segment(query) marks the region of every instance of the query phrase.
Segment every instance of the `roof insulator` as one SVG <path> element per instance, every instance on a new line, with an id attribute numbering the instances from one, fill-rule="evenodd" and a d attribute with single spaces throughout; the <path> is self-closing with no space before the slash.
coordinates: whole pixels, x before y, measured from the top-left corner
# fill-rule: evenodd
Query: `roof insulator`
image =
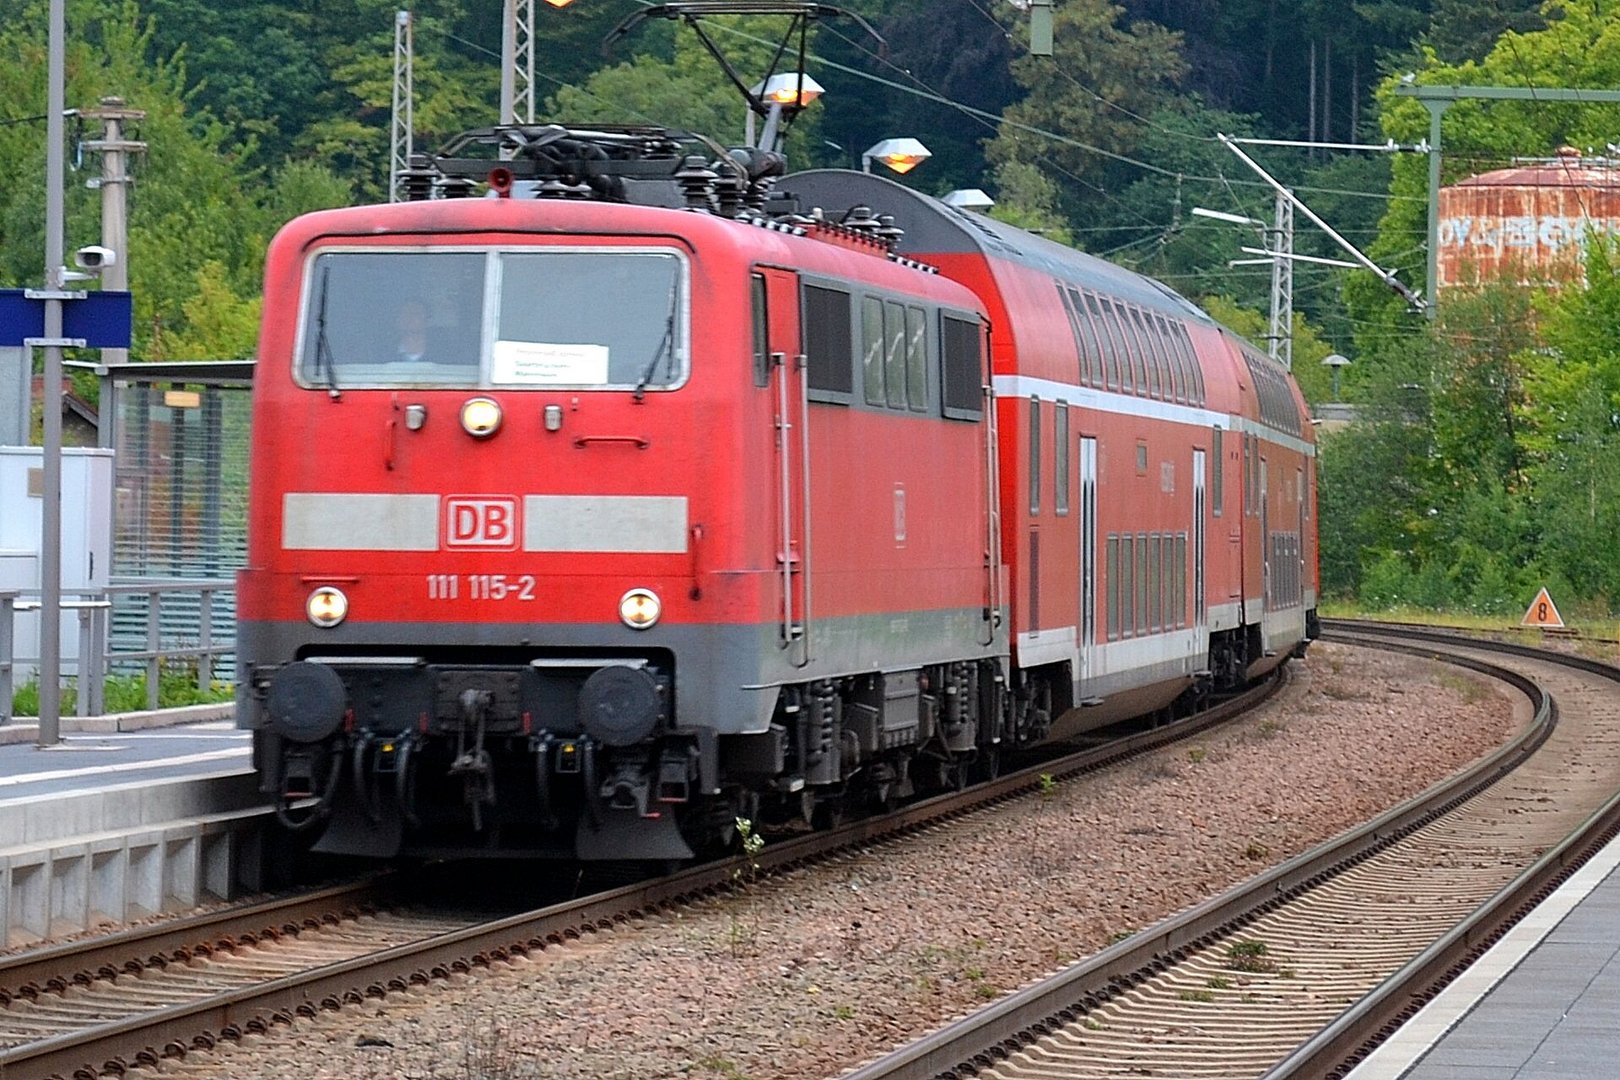
<path id="1" fill-rule="evenodd" d="M 694 155 L 686 157 L 680 170 L 675 174 L 675 178 L 690 209 L 712 212 L 716 209 L 715 184 L 718 177 L 702 156 Z"/>
<path id="2" fill-rule="evenodd" d="M 840 223 L 847 228 L 861 232 L 876 232 L 880 227 L 881 223 L 873 214 L 871 208 L 863 205 L 853 206 L 845 215 Z"/>
<path id="3" fill-rule="evenodd" d="M 433 183 L 438 176 L 437 170 L 432 167 L 426 154 L 417 153 L 410 156 L 407 168 L 399 173 L 402 194 L 405 201 L 423 201 L 431 199 Z"/>
<path id="4" fill-rule="evenodd" d="M 887 243 L 890 248 L 896 247 L 904 237 L 906 231 L 895 224 L 893 216 L 885 214 L 878 217 L 878 226 L 875 231 L 876 235 Z"/>
<path id="5" fill-rule="evenodd" d="M 566 198 L 571 194 L 571 186 L 563 180 L 555 176 L 549 176 L 539 183 L 536 190 L 536 197 L 544 199 L 549 198 L 553 199 Z"/>

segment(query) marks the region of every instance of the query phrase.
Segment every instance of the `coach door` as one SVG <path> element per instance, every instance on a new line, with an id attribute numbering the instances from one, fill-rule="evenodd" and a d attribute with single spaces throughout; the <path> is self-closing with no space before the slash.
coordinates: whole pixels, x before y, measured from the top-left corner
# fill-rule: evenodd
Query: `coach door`
<path id="1" fill-rule="evenodd" d="M 1097 522 L 1097 438 L 1084 436 L 1079 439 L 1080 547 L 1081 583 L 1079 641 L 1080 668 L 1079 677 L 1083 693 L 1092 675 L 1091 664 L 1095 642 Z"/>
<path id="2" fill-rule="evenodd" d="M 798 275 L 788 271 L 766 268 L 758 272 L 763 276 L 768 348 L 768 384 L 773 400 L 772 418 L 775 448 L 776 523 L 776 558 L 779 583 L 779 643 L 797 667 L 811 660 L 811 586 L 810 473 L 806 358 L 802 345 Z"/>
<path id="3" fill-rule="evenodd" d="M 1192 567 L 1195 641 L 1200 649 L 1205 639 L 1206 607 L 1206 583 L 1205 576 L 1206 554 L 1206 451 L 1196 448 L 1193 452 L 1193 503 L 1192 524 L 1193 534 L 1192 553 L 1193 563 Z"/>

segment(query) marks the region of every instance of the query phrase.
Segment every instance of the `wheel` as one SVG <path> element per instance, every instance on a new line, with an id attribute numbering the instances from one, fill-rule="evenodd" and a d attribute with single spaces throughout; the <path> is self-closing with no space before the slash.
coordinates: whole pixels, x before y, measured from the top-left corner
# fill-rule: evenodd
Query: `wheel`
<path id="1" fill-rule="evenodd" d="M 846 820 L 846 808 L 842 794 L 827 794 L 818 798 L 811 814 L 811 825 L 818 830 L 829 830 L 839 828 Z"/>
<path id="2" fill-rule="evenodd" d="M 997 779 L 1001 772 L 1001 748 L 997 746 L 986 746 L 979 749 L 977 760 L 973 763 L 972 770 L 974 778 L 977 782 L 987 782 Z"/>

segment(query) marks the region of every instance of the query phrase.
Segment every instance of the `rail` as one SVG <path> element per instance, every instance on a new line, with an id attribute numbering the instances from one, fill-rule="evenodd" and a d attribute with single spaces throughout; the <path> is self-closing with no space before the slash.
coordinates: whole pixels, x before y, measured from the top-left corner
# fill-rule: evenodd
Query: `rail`
<path id="1" fill-rule="evenodd" d="M 61 610 L 76 613 L 79 627 L 75 678 L 77 690 L 76 716 L 102 715 L 106 710 L 106 677 L 114 671 L 138 665 L 144 670 L 147 710 L 159 709 L 162 672 L 167 661 L 194 660 L 197 690 L 205 692 L 211 688 L 220 658 L 235 652 L 235 641 L 215 638 L 212 622 L 219 596 L 234 591 L 234 582 L 228 579 L 171 578 L 123 582 L 92 590 L 64 590 Z M 39 589 L 0 590 L 0 725 L 12 719 L 17 672 L 38 662 L 38 657 L 17 656 L 17 615 L 38 611 L 41 605 Z M 143 649 L 114 651 L 111 638 L 112 613 L 117 597 L 146 596 L 146 618 Z M 196 594 L 200 614 L 196 643 L 162 640 L 162 615 L 165 596 Z"/>
<path id="2" fill-rule="evenodd" d="M 1073 1022 L 1085 1013 L 1199 951 L 1210 949 L 1273 909 L 1303 895 L 1344 870 L 1360 864 L 1496 783 L 1539 749 L 1557 721 L 1557 707 L 1542 686 L 1518 673 L 1466 657 L 1446 656 L 1447 661 L 1468 667 L 1514 686 L 1532 702 L 1536 718 L 1511 741 L 1470 768 L 1366 824 L 1108 948 L 1091 957 L 916 1040 L 845 1075 L 843 1080 L 887 1080 L 898 1077 L 962 1077 L 993 1066 L 1047 1033 Z M 1312 1047 L 1307 1065 L 1293 1059 L 1267 1074 L 1266 1080 L 1327 1075 L 1338 1061 L 1331 1056 L 1388 1021 L 1387 1013 L 1359 1014 L 1329 1045 Z M 1334 639 L 1349 640 L 1348 627 L 1333 626 Z"/>

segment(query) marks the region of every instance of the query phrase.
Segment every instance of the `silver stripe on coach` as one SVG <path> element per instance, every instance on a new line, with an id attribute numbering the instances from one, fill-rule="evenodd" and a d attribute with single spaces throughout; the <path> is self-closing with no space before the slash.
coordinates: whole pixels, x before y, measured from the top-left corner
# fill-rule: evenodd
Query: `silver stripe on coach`
<path id="1" fill-rule="evenodd" d="M 283 495 L 282 548 L 289 550 L 387 551 L 437 551 L 439 546 L 439 496 L 428 494 L 378 494 L 290 492 Z"/>
<path id="2" fill-rule="evenodd" d="M 524 497 L 524 527 L 523 550 L 533 552 L 592 552 L 685 553 L 688 549 L 688 498 L 681 496 L 530 495 Z"/>

